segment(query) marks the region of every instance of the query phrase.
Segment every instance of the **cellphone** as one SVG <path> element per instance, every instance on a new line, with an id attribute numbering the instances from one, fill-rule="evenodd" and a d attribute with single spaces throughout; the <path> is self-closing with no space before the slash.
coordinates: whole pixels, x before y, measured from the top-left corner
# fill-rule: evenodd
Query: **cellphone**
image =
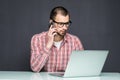
<path id="1" fill-rule="evenodd" d="M 53 27 L 53 23 L 51 23 L 53 22 L 49 23 L 49 28 L 50 28 L 52 24 Z"/>
<path id="2" fill-rule="evenodd" d="M 49 29 L 50 28 L 52 24 L 52 28 L 55 28 L 53 24 L 53 23 L 52 21 L 49 25 Z M 52 32 L 55 33 L 57 34 L 57 32 Z"/>

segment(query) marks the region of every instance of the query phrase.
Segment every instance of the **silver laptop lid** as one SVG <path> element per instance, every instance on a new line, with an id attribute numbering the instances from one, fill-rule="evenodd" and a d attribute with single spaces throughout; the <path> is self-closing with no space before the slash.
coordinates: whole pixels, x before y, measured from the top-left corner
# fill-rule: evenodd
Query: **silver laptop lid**
<path id="1" fill-rule="evenodd" d="M 84 50 L 82 51 L 73 51 L 70 57 L 70 59 L 67 66 L 64 76 L 65 77 L 71 77 L 86 76 L 96 76 L 100 75 L 101 72 L 107 56 L 109 51 L 107 50 Z"/>

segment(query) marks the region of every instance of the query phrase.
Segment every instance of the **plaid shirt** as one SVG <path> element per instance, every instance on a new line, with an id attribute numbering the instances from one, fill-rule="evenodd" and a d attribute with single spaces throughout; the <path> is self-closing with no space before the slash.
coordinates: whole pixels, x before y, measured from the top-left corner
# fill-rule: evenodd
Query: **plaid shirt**
<path id="1" fill-rule="evenodd" d="M 46 46 L 46 36 L 47 32 L 42 32 L 42 33 L 34 35 L 32 38 L 31 43 L 31 61 L 30 59 L 31 68 L 34 72 L 38 72 L 41 71 L 42 67 L 45 71 L 50 72 L 54 72 L 65 71 L 69 58 L 70 55 L 73 50 L 83 50 L 83 47 L 81 42 L 78 37 L 75 36 L 67 33 L 66 34 L 64 38 L 63 42 L 62 42 L 59 50 L 53 45 L 51 49 L 47 49 Z"/>

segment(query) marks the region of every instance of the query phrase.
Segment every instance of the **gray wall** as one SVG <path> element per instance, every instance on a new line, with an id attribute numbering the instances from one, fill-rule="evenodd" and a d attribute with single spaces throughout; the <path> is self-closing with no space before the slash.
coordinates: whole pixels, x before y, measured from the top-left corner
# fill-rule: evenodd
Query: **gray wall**
<path id="1" fill-rule="evenodd" d="M 73 23 L 70 27 L 69 32 L 78 36 L 81 40 L 83 44 L 85 49 L 90 49 L 90 50 L 94 49 L 98 50 L 105 49 L 103 50 L 108 49 L 110 52 L 104 67 L 102 71 L 119 71 L 120 73 L 120 57 L 119 59 L 120 53 L 120 35 L 119 37 L 120 31 L 119 32 L 120 26 L 120 1 L 118 0 L 0 0 L 0 70 L 18 70 L 16 71 L 30 70 L 30 42 L 31 38 L 34 34 L 39 33 L 48 29 L 49 14 L 52 8 L 56 6 L 61 5 L 65 7 L 70 11 L 71 15 L 71 19 Z"/>

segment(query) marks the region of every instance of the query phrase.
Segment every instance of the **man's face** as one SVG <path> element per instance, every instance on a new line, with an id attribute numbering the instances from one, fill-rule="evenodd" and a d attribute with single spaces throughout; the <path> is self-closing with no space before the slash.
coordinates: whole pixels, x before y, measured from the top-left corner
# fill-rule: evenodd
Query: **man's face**
<path id="1" fill-rule="evenodd" d="M 66 33 L 68 29 L 70 23 L 69 16 L 70 15 L 64 16 L 60 14 L 57 14 L 54 20 L 53 21 L 55 27 L 57 31 L 57 34 L 61 36 L 64 36 Z"/>

